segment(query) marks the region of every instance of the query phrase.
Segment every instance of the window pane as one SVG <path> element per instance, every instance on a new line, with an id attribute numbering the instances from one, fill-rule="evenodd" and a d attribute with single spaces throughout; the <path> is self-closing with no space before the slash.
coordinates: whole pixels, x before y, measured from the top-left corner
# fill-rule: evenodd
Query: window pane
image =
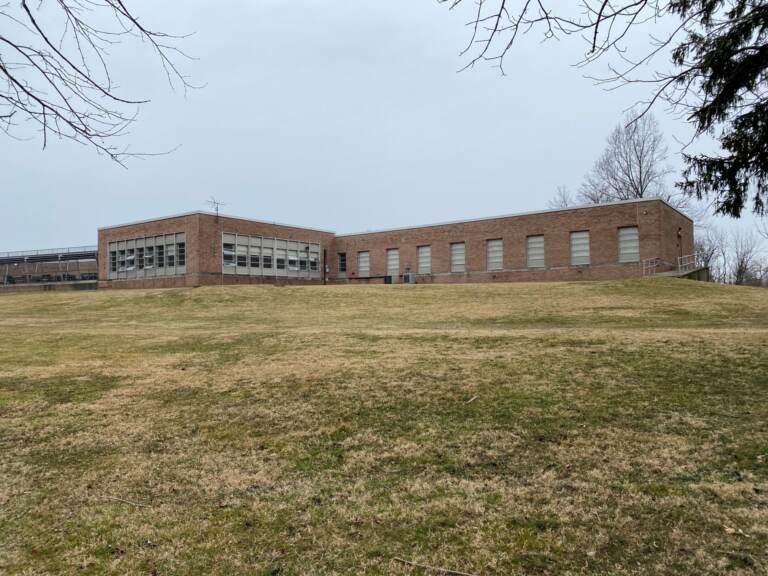
<path id="1" fill-rule="evenodd" d="M 388 249 L 386 253 L 387 260 L 387 276 L 399 276 L 400 263 L 399 262 L 399 249 Z"/>
<path id="2" fill-rule="evenodd" d="M 241 240 L 239 237 L 238 243 L 236 247 L 236 262 L 238 268 L 244 268 L 248 266 L 248 249 L 247 245 L 240 244 Z"/>
<path id="3" fill-rule="evenodd" d="M 536 236 L 529 236 L 527 239 L 527 266 L 530 268 L 545 268 L 545 250 L 544 235 L 538 235 Z"/>
<path id="4" fill-rule="evenodd" d="M 417 272 L 420 274 L 427 274 L 431 273 L 431 246 L 418 246 L 417 249 Z"/>
<path id="5" fill-rule="evenodd" d="M 155 247 L 156 257 L 156 266 L 159 268 L 163 268 L 165 265 L 165 254 L 163 245 L 158 245 Z"/>
<path id="6" fill-rule="evenodd" d="M 451 268 L 451 272 L 465 272 L 465 243 L 452 243 L 450 246 Z"/>
<path id="7" fill-rule="evenodd" d="M 298 252 L 295 250 L 288 250 L 288 269 L 294 271 L 298 271 Z"/>
<path id="8" fill-rule="evenodd" d="M 347 269 L 346 262 L 346 253 L 339 253 L 338 256 L 338 269 L 339 273 L 345 273 Z"/>
<path id="9" fill-rule="evenodd" d="M 503 267 L 503 243 L 501 239 L 496 239 L 494 240 L 488 240 L 486 244 L 487 266 L 487 270 L 501 270 Z"/>
<path id="10" fill-rule="evenodd" d="M 571 265 L 590 265 L 590 236 L 588 231 L 580 231 L 578 232 L 571 232 Z"/>
<path id="11" fill-rule="evenodd" d="M 625 227 L 619 229 L 618 234 L 619 256 L 619 262 L 623 263 L 634 262 L 638 262 L 640 259 L 639 232 L 637 227 Z"/>
<path id="12" fill-rule="evenodd" d="M 368 277 L 370 274 L 370 257 L 369 252 L 366 251 L 358 253 L 358 277 Z"/>

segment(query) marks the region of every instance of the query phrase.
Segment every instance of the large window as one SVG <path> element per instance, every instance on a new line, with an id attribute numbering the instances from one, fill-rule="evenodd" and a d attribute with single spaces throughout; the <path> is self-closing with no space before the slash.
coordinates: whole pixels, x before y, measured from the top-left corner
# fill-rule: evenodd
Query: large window
<path id="1" fill-rule="evenodd" d="M 570 239 L 571 266 L 590 265 L 590 235 L 589 231 L 578 231 L 576 232 L 571 232 Z"/>
<path id="2" fill-rule="evenodd" d="M 368 277 L 370 274 L 370 255 L 368 251 L 363 251 L 358 253 L 358 277 Z"/>
<path id="3" fill-rule="evenodd" d="M 486 247 L 487 271 L 503 270 L 503 241 L 500 239 L 495 239 L 486 241 Z"/>
<path id="4" fill-rule="evenodd" d="M 399 249 L 387 249 L 386 253 L 387 275 L 395 278 L 399 276 L 400 265 L 399 258 Z"/>
<path id="5" fill-rule="evenodd" d="M 108 279 L 136 279 L 160 276 L 172 276 L 186 273 L 186 245 L 184 232 L 166 235 L 114 241 L 109 242 L 108 247 L 109 258 Z"/>
<path id="6" fill-rule="evenodd" d="M 222 238 L 223 255 L 222 266 L 223 273 L 237 275 L 306 278 L 319 278 L 320 243 L 229 233 L 223 233 Z"/>
<path id="7" fill-rule="evenodd" d="M 640 259 L 639 232 L 637 227 L 623 227 L 618 229 L 618 238 L 619 262 L 626 263 L 638 262 Z"/>
<path id="8" fill-rule="evenodd" d="M 450 246 L 450 262 L 451 272 L 465 272 L 465 244 L 461 242 L 459 243 L 452 243 Z"/>
<path id="9" fill-rule="evenodd" d="M 545 268 L 545 243 L 543 235 L 536 235 L 527 237 L 527 268 Z"/>
<path id="10" fill-rule="evenodd" d="M 420 274 L 431 274 L 431 246 L 425 245 L 427 246 L 417 246 L 417 272 Z"/>

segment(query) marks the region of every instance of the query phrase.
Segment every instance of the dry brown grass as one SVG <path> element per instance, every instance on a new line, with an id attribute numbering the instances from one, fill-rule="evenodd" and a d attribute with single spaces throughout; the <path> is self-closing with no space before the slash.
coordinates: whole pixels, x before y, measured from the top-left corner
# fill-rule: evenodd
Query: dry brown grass
<path id="1" fill-rule="evenodd" d="M 766 573 L 768 537 L 768 292 L 675 281 L 633 281 L 621 283 L 303 288 L 246 287 L 6 296 L 0 299 L 0 574 L 399 574 L 420 572 L 392 561 L 395 556 L 478 574 L 675 574 Z"/>

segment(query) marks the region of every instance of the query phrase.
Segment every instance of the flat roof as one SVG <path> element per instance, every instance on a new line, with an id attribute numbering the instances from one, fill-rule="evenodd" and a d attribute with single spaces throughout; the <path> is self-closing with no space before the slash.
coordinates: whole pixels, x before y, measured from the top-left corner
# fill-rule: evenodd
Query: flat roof
<path id="1" fill-rule="evenodd" d="M 693 219 L 688 216 L 662 198 L 656 197 L 617 201 L 599 204 L 586 204 L 567 207 L 492 216 L 471 219 L 448 221 L 430 224 L 399 227 L 386 229 L 370 230 L 361 232 L 337 234 L 337 237 L 344 237 L 418 229 L 449 225 L 461 224 L 509 218 L 579 210 L 586 209 L 592 209 L 625 204 L 634 204 L 646 202 L 661 202 L 693 223 Z"/>
<path id="2" fill-rule="evenodd" d="M 155 218 L 146 219 L 108 226 L 100 227 L 97 230 L 106 230 L 148 223 L 177 218 L 185 217 L 195 215 L 205 215 L 246 221 L 255 223 L 282 226 L 286 227 L 326 233 L 335 234 L 335 232 L 327 230 L 310 227 L 263 220 L 259 220 L 248 218 L 207 211 L 192 211 L 181 213 Z"/>
<path id="3" fill-rule="evenodd" d="M 687 219 L 693 222 L 691 218 L 662 198 L 653 197 L 618 201 L 600 204 L 586 204 L 567 207 L 492 216 L 470 219 L 449 221 L 420 225 L 415 225 L 342 234 L 335 234 L 339 237 L 345 237 L 379 233 L 392 232 L 441 226 L 494 220 L 508 218 L 599 208 L 627 204 L 635 204 L 647 202 L 661 202 Z M 217 216 L 215 212 L 203 211 L 193 211 L 166 216 L 102 227 L 97 230 L 106 230 L 171 219 L 195 215 Z M 334 234 L 333 231 L 297 225 L 241 217 L 223 214 L 218 214 L 219 217 L 263 224 L 283 226 L 291 228 Z"/>

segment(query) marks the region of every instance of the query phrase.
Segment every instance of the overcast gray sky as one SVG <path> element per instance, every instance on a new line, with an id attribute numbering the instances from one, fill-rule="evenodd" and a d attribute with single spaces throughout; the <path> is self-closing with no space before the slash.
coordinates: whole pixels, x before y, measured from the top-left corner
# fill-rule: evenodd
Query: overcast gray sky
<path id="1" fill-rule="evenodd" d="M 133 149 L 153 152 L 181 146 L 168 156 L 132 161 L 127 171 L 89 149 L 68 142 L 51 144 L 44 152 L 38 139 L 19 142 L 0 136 L 0 251 L 95 243 L 97 227 L 199 209 L 211 194 L 228 204 L 222 211 L 240 216 L 349 232 L 542 209 L 559 184 L 574 190 L 602 149 L 609 130 L 642 94 L 632 88 L 605 93 L 572 66 L 584 47 L 577 38 L 541 45 L 534 36 L 518 45 L 507 61 L 507 77 L 487 65 L 457 74 L 463 62 L 458 53 L 467 41 L 466 14 L 451 12 L 434 0 L 359 0 L 355 2 L 240 0 L 165 2 L 138 0 L 131 3 L 146 25 L 172 32 L 195 32 L 181 47 L 200 60 L 182 65 L 203 88 L 185 95 L 170 90 L 156 58 L 136 44 L 116 55 L 112 69 L 126 97 L 151 97 L 129 137 Z M 673 135 L 685 136 L 685 127 L 659 109 L 656 113 L 674 151 Z"/>

